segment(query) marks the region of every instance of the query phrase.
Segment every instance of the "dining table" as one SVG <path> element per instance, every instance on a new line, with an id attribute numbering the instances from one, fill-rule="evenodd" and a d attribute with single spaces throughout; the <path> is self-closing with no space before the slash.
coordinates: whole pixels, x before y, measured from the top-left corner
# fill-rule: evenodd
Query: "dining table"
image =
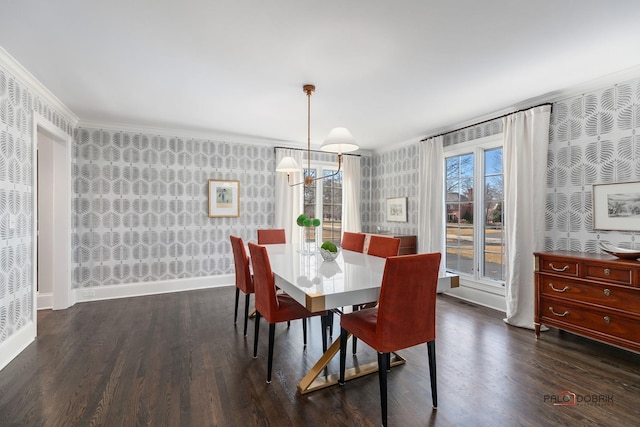
<path id="1" fill-rule="evenodd" d="M 305 251 L 295 244 L 271 244 L 266 246 L 276 286 L 288 294 L 295 300 L 313 313 L 330 310 L 340 314 L 353 306 L 378 301 L 386 259 L 354 251 L 340 250 L 336 259 L 332 261 L 324 260 L 319 250 L 313 251 Z M 339 333 L 337 338 L 298 384 L 298 391 L 303 394 L 331 386 L 338 383 L 338 373 L 327 374 L 327 366 L 340 349 Z M 377 361 L 365 364 L 357 365 L 345 371 L 345 380 L 349 380 L 377 372 Z M 458 276 L 446 273 L 439 279 L 439 285 L 450 285 L 458 280 Z M 391 357 L 391 367 L 406 363 L 402 357 L 395 353 Z"/>

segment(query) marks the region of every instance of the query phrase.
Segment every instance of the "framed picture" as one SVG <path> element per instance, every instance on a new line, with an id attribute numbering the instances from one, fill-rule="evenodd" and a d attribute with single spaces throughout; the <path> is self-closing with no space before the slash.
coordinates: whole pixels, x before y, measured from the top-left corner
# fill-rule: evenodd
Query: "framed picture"
<path id="1" fill-rule="evenodd" d="M 636 231 L 640 231 L 640 182 L 605 184 L 593 185 L 593 196 L 592 200 L 593 208 L 593 226 L 594 230 L 607 230 Z"/>
<path id="2" fill-rule="evenodd" d="M 240 213 L 240 206 L 239 202 L 240 196 L 240 182 L 236 180 L 216 180 L 210 179 L 208 182 L 208 217 L 239 217 Z"/>
<path id="3" fill-rule="evenodd" d="M 401 197 L 397 198 L 386 198 L 386 220 L 390 222 L 407 222 L 407 197 Z"/>

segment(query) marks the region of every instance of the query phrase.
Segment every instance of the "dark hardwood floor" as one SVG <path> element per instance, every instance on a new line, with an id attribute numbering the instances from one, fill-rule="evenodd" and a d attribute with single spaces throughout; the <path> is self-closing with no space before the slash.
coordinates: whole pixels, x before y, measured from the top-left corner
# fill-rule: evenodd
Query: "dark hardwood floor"
<path id="1" fill-rule="evenodd" d="M 297 394 L 297 382 L 322 353 L 318 318 L 309 327 L 309 347 L 303 350 L 300 321 L 277 326 L 273 383 L 265 384 L 268 329 L 262 324 L 258 359 L 252 359 L 253 319 L 248 338 L 242 337 L 242 322 L 233 325 L 234 287 L 79 304 L 65 311 L 43 311 L 38 314 L 38 339 L 0 372 L 0 426 L 289 426 L 367 426 L 380 424 L 379 389 L 376 374 L 303 396 Z M 408 362 L 389 373 L 389 424 L 393 426 L 631 426 L 640 424 L 640 355 L 551 329 L 536 342 L 533 331 L 505 326 L 500 313 L 444 296 L 439 296 L 437 329 L 438 409 L 432 412 L 426 344 L 400 352 Z M 576 406 L 554 406 L 552 399 L 567 390 L 578 395 Z M 360 342 L 358 361 L 375 360 L 375 354 Z M 329 367 L 337 371 L 337 356 Z"/>

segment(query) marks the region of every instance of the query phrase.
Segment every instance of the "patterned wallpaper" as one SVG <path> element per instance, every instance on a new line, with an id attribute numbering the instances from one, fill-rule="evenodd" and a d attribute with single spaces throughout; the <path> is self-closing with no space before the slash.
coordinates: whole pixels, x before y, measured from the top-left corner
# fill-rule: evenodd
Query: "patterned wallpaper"
<path id="1" fill-rule="evenodd" d="M 363 230 L 369 232 L 377 232 L 379 226 L 395 235 L 417 235 L 418 217 L 419 142 L 411 145 L 372 156 L 363 167 L 363 178 L 362 193 L 370 196 L 371 200 L 366 202 L 370 209 L 363 211 Z M 492 135 L 502 132 L 502 119 L 497 119 L 488 122 L 472 126 L 444 135 L 443 141 L 444 147 Z M 386 198 L 407 197 L 408 221 L 404 223 L 386 221 Z"/>
<path id="2" fill-rule="evenodd" d="M 640 181 L 640 79 L 634 79 L 611 87 L 578 96 L 555 103 L 552 109 L 548 163 L 545 246 L 547 250 L 567 250 L 591 252 L 599 252 L 599 242 L 607 242 L 617 246 L 638 248 L 638 232 L 594 231 L 592 225 L 592 184 Z"/>
<path id="3" fill-rule="evenodd" d="M 592 225 L 592 184 L 640 181 L 640 78 L 556 102 L 553 104 L 550 127 L 550 142 L 548 156 L 545 250 L 568 250 L 598 253 L 600 241 L 623 247 L 640 248 L 638 237 L 640 232 L 594 231 Z M 392 234 L 415 234 L 417 230 L 417 215 L 418 144 L 372 156 L 371 199 L 370 213 L 364 215 L 363 226 L 366 231 L 375 232 L 377 226 L 387 227 Z M 444 135 L 444 145 L 449 146 L 502 132 L 502 119 L 497 119 Z M 385 198 L 408 196 L 408 223 L 390 223 L 385 221 Z"/>
<path id="4" fill-rule="evenodd" d="M 233 234 L 255 241 L 257 229 L 272 226 L 274 211 L 274 179 L 275 157 L 273 148 L 221 142 L 80 128 L 75 131 L 76 150 L 74 154 L 73 177 L 74 182 L 73 287 L 77 288 L 226 274 L 233 274 L 233 262 L 228 235 Z M 240 180 L 240 218 L 208 218 L 207 179 Z"/>
<path id="5" fill-rule="evenodd" d="M 33 304 L 32 250 L 33 184 L 32 174 L 34 165 L 32 152 L 33 130 L 32 122 L 33 111 L 37 112 L 64 131 L 71 134 L 72 126 L 57 112 L 38 98 L 21 82 L 0 67 L 0 344 L 23 327 L 30 321 L 34 309 Z"/>

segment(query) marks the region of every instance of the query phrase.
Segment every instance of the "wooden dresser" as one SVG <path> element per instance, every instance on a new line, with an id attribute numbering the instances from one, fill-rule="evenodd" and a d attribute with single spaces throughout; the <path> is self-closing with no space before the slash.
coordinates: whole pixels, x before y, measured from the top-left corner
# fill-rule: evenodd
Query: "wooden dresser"
<path id="1" fill-rule="evenodd" d="M 535 286 L 536 290 L 534 319 L 536 337 L 540 337 L 540 325 L 544 324 L 640 353 L 640 262 L 633 260 L 622 260 L 609 255 L 590 254 L 577 252 L 543 252 L 534 254 L 535 260 Z"/>

